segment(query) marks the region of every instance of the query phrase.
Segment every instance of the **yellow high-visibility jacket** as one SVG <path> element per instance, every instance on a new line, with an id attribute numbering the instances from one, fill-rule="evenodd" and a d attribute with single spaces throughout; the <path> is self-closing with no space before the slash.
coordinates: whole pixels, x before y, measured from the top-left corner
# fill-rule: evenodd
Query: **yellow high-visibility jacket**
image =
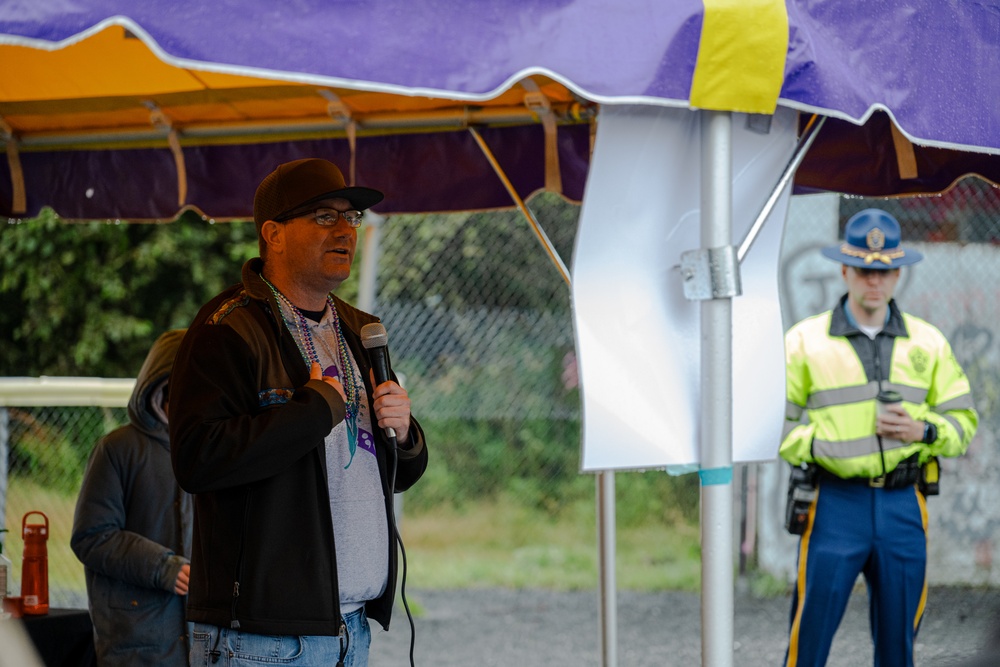
<path id="1" fill-rule="evenodd" d="M 792 464 L 815 463 L 842 478 L 882 476 L 915 453 L 923 464 L 932 456 L 954 457 L 964 454 L 978 427 L 978 416 L 973 403 L 968 380 L 943 333 L 922 319 L 901 312 L 894 301 L 890 301 L 888 322 L 874 340 L 850 324 L 844 312 L 846 295 L 835 309 L 806 319 L 793 326 L 785 336 L 787 410 L 780 455 Z M 914 419 L 930 422 L 938 429 L 935 442 L 905 442 L 875 435 L 876 397 L 881 388 L 901 393 L 904 408 Z"/>

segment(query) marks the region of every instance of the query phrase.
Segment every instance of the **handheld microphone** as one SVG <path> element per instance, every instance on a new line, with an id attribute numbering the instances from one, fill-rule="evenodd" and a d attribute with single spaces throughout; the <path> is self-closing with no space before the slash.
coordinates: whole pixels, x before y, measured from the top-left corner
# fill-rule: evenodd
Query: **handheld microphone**
<path id="1" fill-rule="evenodd" d="M 373 372 L 376 386 L 388 381 L 390 377 L 387 343 L 387 335 L 385 327 L 380 323 L 368 323 L 362 327 L 360 334 L 363 347 L 366 349 Z M 395 443 L 396 434 L 392 427 L 385 429 L 387 437 Z"/>

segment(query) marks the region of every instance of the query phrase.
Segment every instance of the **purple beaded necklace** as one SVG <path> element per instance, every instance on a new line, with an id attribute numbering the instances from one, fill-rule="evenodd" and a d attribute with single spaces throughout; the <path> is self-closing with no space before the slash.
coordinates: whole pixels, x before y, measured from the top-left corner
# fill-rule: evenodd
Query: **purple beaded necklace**
<path id="1" fill-rule="evenodd" d="M 332 317 L 332 326 L 337 338 L 337 352 L 336 356 L 338 364 L 341 369 L 341 380 L 347 397 L 346 406 L 346 420 L 350 453 L 352 458 L 356 450 L 358 437 L 358 426 L 357 421 L 360 403 L 360 388 L 341 328 L 337 311 L 332 296 L 328 294 L 327 301 Z M 308 369 L 313 362 L 320 363 L 309 322 L 301 310 L 297 307 L 267 279 L 262 275 L 261 277 L 268 286 L 278 302 L 284 324 L 292 336 Z M 325 341 L 321 339 L 321 343 L 331 352 Z"/>

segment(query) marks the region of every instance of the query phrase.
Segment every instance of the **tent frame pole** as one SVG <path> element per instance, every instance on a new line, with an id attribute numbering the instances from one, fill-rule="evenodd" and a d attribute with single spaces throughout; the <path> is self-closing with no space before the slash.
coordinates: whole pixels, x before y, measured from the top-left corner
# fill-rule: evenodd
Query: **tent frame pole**
<path id="1" fill-rule="evenodd" d="M 517 206 L 527 220 L 534 233 L 563 279 L 567 285 L 571 286 L 570 273 L 558 252 L 535 217 L 517 191 L 485 141 L 476 129 L 470 127 L 468 129 Z"/>
<path id="2" fill-rule="evenodd" d="M 737 254 L 738 261 L 742 263 L 772 210 L 818 135 L 827 117 L 813 114 L 805 127 L 794 152 L 785 167 L 775 186 L 739 247 Z"/>
<path id="3" fill-rule="evenodd" d="M 601 667 L 617 667 L 617 615 L 616 592 L 616 511 L 615 474 L 614 469 L 596 472 L 596 498 L 599 568 L 599 634 L 601 658 Z"/>
<path id="4" fill-rule="evenodd" d="M 414 132 L 448 132 L 478 126 L 539 125 L 538 113 L 522 105 L 480 108 L 469 106 L 456 109 L 401 112 L 354 113 L 348 118 L 326 114 L 296 119 L 266 119 L 245 121 L 174 124 L 182 144 L 226 142 L 241 138 L 265 136 L 272 140 L 299 138 L 314 135 L 318 137 L 344 137 L 354 123 L 359 137 L 369 134 L 381 135 L 387 131 Z M 18 135 L 18 146 L 24 152 L 35 150 L 79 150 L 102 144 L 129 145 L 133 147 L 166 146 L 169 132 L 165 127 L 130 126 L 122 129 L 23 132 Z M 574 103 L 550 103 L 549 107 L 559 123 L 585 123 L 594 116 L 594 110 Z M 0 153 L 9 148 L 0 143 Z"/>
<path id="5" fill-rule="evenodd" d="M 729 296 L 701 300 L 701 468 L 699 472 L 701 484 L 702 599 L 702 665 L 706 667 L 732 667 L 734 656 L 733 492 L 732 481 L 732 302 Z M 731 112 L 701 111 L 701 240 L 704 250 L 732 246 L 732 116 Z"/>

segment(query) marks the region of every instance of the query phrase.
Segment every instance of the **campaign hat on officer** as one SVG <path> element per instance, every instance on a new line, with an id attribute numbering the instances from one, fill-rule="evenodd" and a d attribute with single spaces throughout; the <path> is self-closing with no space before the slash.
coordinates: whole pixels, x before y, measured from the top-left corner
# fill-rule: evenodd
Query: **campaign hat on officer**
<path id="1" fill-rule="evenodd" d="M 851 217 L 846 224 L 844 242 L 823 248 L 821 253 L 828 258 L 853 267 L 881 270 L 889 270 L 921 261 L 924 257 L 920 252 L 900 246 L 901 234 L 900 225 L 894 217 L 883 210 L 871 208 L 860 211 Z"/>
<path id="2" fill-rule="evenodd" d="M 353 207 L 363 211 L 380 202 L 384 196 L 382 192 L 371 188 L 346 185 L 342 172 L 334 163 L 319 158 L 307 158 L 284 163 L 280 165 L 263 179 L 256 191 L 254 201 L 254 217 L 258 232 L 267 220 L 282 222 L 309 212 L 310 207 L 322 200 L 334 198 L 347 199 Z"/>

